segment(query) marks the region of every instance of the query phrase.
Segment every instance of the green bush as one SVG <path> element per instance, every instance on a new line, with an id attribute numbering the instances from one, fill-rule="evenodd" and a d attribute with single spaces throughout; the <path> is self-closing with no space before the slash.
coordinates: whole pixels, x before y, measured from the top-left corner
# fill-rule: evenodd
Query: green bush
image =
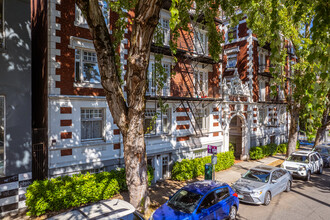
<path id="1" fill-rule="evenodd" d="M 175 180 L 181 181 L 188 180 L 195 178 L 199 176 L 204 175 L 205 169 L 205 164 L 207 163 L 211 163 L 211 156 L 207 156 L 207 157 L 192 159 L 184 159 L 180 162 L 175 162 L 175 163 L 172 170 L 172 179 Z M 226 169 L 230 167 L 234 164 L 234 158 L 235 160 L 234 153 L 231 151 L 227 152 L 217 154 L 217 163 L 215 166 L 215 170 L 218 171 Z"/>
<path id="2" fill-rule="evenodd" d="M 250 159 L 256 160 L 261 159 L 265 157 L 274 155 L 277 153 L 286 153 L 288 144 L 286 143 L 285 143 L 278 145 L 277 145 L 273 143 L 267 145 L 255 147 L 251 147 L 249 152 L 250 156 Z"/>
<path id="3" fill-rule="evenodd" d="M 59 177 L 48 180 L 39 180 L 35 181 L 28 187 L 26 195 L 26 204 L 29 210 L 27 214 L 39 216 L 49 211 L 57 211 L 68 208 L 75 207 L 88 203 L 111 198 L 120 191 L 127 190 L 127 186 L 125 176 L 125 169 L 113 170 L 109 172 L 105 172 L 93 174 L 88 173 L 86 174 L 81 174 L 70 176 Z M 153 177 L 153 168 L 149 166 L 148 169 L 148 183 L 150 184 Z"/>
<path id="4" fill-rule="evenodd" d="M 296 149 L 300 148 L 300 142 L 298 140 L 296 143 Z"/>

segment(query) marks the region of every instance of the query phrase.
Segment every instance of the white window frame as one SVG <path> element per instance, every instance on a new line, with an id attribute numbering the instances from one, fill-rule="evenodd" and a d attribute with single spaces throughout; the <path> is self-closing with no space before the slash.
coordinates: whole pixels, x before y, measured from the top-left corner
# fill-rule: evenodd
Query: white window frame
<path id="1" fill-rule="evenodd" d="M 75 18 L 74 25 L 77 26 L 84 28 L 89 28 L 86 20 L 82 14 L 82 13 L 79 7 L 75 3 Z M 110 26 L 109 27 L 110 22 L 109 19 L 110 19 L 109 15 L 110 11 L 107 9 L 107 1 L 100 0 L 98 1 L 105 19 L 106 24 L 109 30 Z M 105 5 L 106 7 L 104 7 Z"/>
<path id="2" fill-rule="evenodd" d="M 105 118 L 106 120 L 105 113 L 105 109 L 103 108 L 81 108 L 80 113 L 81 130 L 80 135 L 80 139 L 82 142 L 93 141 L 100 141 L 105 139 Z M 100 120 L 96 119 L 93 120 L 93 117 L 92 120 L 85 120 L 82 117 L 82 110 L 100 110 L 101 112 L 102 117 L 101 120 L 101 136 L 100 138 L 87 138 L 83 139 L 82 134 L 82 122 L 85 121 L 100 121 Z"/>
<path id="3" fill-rule="evenodd" d="M 2 14 L 2 18 L 0 15 L 0 49 L 5 47 L 5 12 L 4 7 L 5 3 L 4 5 L 5 0 L 0 0 L 0 6 L 1 4 L 0 13 Z M 1 9 L 2 7 L 2 11 Z"/>
<path id="4" fill-rule="evenodd" d="M 160 24 L 161 30 L 163 37 L 163 43 L 165 46 L 169 46 L 170 38 L 170 29 L 169 22 L 170 24 L 170 19 L 165 17 L 161 17 L 163 18 L 160 18 Z"/>
<path id="5" fill-rule="evenodd" d="M 101 78 L 100 71 L 98 71 L 100 82 L 95 82 L 85 81 L 84 78 L 83 73 L 83 69 L 84 63 L 92 63 L 97 65 L 98 68 L 97 56 L 95 51 L 86 49 L 76 48 L 75 51 L 75 81 L 78 83 L 83 83 L 100 85 L 101 83 Z M 87 53 L 91 53 L 95 55 L 95 56 L 96 57 L 92 56 L 96 60 L 84 61 L 84 55 L 85 51 Z M 79 68 L 77 71 L 77 62 L 79 62 Z M 78 50 L 80 54 L 76 54 Z M 78 57 L 79 55 L 79 59 Z M 78 74 L 77 72 L 78 70 Z"/>
<path id="6" fill-rule="evenodd" d="M 226 41 L 224 42 L 228 43 L 232 43 L 237 41 L 238 37 L 238 26 L 232 27 L 231 28 L 228 24 L 226 34 Z M 236 32 L 236 38 L 230 39 L 229 38 L 229 32 Z"/>
<path id="7" fill-rule="evenodd" d="M 233 54 L 231 55 L 227 55 L 227 61 L 226 68 L 231 69 L 236 68 L 237 64 L 237 54 Z M 235 62 L 230 62 L 233 61 Z"/>
<path id="8" fill-rule="evenodd" d="M 264 80 L 260 80 L 259 83 L 259 100 L 261 101 L 265 101 L 266 99 L 266 84 Z"/>
<path id="9" fill-rule="evenodd" d="M 157 93 L 158 89 L 156 85 L 155 79 L 155 75 L 154 68 L 155 62 L 154 57 L 151 57 L 149 62 L 148 73 L 148 88 L 146 92 L 146 95 L 153 96 L 159 95 L 162 96 L 170 96 L 170 83 L 172 64 L 172 60 L 167 58 L 163 58 L 161 62 L 167 74 L 166 83 L 165 81 L 164 85 L 161 92 L 160 90 L 160 94 Z"/>
<path id="10" fill-rule="evenodd" d="M 6 150 L 5 146 L 6 140 L 6 101 L 5 96 L 1 95 L 0 94 L 0 99 L 3 99 L 3 117 L 2 119 L 0 114 L 0 120 L 3 120 L 3 150 L 3 171 L 0 171 L 0 177 L 3 176 L 5 176 L 6 159 L 6 153 L 5 155 Z"/>
<path id="11" fill-rule="evenodd" d="M 199 28 L 195 28 L 194 31 L 194 42 L 195 48 L 194 46 L 195 52 L 195 53 L 200 54 L 204 54 L 202 55 L 208 56 L 208 40 L 207 31 L 203 30 Z"/>
<path id="12" fill-rule="evenodd" d="M 208 96 L 208 72 L 203 71 L 196 69 L 196 71 L 194 73 L 194 81 L 193 79 L 195 90 L 196 90 L 195 95 L 197 97 Z M 203 89 L 203 94 L 202 92 Z"/>
<path id="13" fill-rule="evenodd" d="M 151 122 L 153 117 L 156 115 L 157 111 L 155 108 L 146 108 L 145 111 L 145 122 L 144 120 L 145 125 L 144 125 L 146 129 L 144 131 L 146 136 L 156 135 L 157 127 L 157 118 L 154 124 L 152 126 L 152 131 L 151 129 L 149 133 L 146 133 L 148 128 L 150 127 L 150 122 Z M 150 120 L 151 121 L 147 123 L 146 120 Z"/>
<path id="14" fill-rule="evenodd" d="M 209 129 L 209 114 L 210 116 L 209 109 L 207 108 L 196 108 L 194 115 L 195 117 L 195 127 L 197 127 L 198 123 L 197 125 L 198 121 L 197 123 L 198 118 L 202 118 L 202 125 L 203 126 L 199 127 L 202 131 L 208 131 Z M 202 117 L 199 117 L 200 116 Z"/>
<path id="15" fill-rule="evenodd" d="M 268 117 L 267 116 L 268 112 L 266 108 L 259 108 L 258 115 L 258 121 L 260 125 L 264 125 L 265 124 Z"/>
<path id="16" fill-rule="evenodd" d="M 169 107 L 166 111 L 166 113 L 161 112 L 161 133 L 164 134 L 171 134 L 172 117 L 172 109 L 170 108 Z M 163 128 L 165 128 L 164 125 L 164 121 L 165 117 L 167 120 L 167 131 Z"/>

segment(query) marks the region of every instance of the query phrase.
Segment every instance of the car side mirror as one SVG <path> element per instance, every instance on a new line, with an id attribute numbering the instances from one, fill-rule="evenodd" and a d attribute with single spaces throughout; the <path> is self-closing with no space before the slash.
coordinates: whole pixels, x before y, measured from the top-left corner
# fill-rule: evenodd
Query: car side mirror
<path id="1" fill-rule="evenodd" d="M 277 183 L 277 180 L 273 180 L 270 182 L 274 183 Z"/>

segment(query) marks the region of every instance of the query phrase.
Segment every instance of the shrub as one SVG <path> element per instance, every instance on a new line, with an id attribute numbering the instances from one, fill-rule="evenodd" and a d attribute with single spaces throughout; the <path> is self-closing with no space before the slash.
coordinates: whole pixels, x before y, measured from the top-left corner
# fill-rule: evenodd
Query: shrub
<path id="1" fill-rule="evenodd" d="M 296 149 L 300 148 L 300 142 L 298 140 L 296 143 Z"/>
<path id="2" fill-rule="evenodd" d="M 286 143 L 285 143 L 278 145 L 277 145 L 273 143 L 267 145 L 256 147 L 251 147 L 249 152 L 250 156 L 250 159 L 257 160 L 257 159 L 261 159 L 268 156 L 274 155 L 277 153 L 286 153 L 288 144 Z"/>
<path id="3" fill-rule="evenodd" d="M 68 208 L 75 207 L 88 203 L 111 198 L 120 191 L 127 190 L 127 186 L 125 176 L 125 169 L 124 168 L 117 170 L 113 170 L 109 172 L 105 172 L 93 174 L 88 173 L 86 174 L 81 174 L 70 176 L 59 177 L 48 180 L 39 180 L 35 181 L 28 187 L 26 195 L 26 204 L 29 210 L 27 214 L 39 216 L 49 211 L 57 211 Z M 148 165 L 148 183 L 150 184 L 153 177 L 153 168 Z"/>
<path id="4" fill-rule="evenodd" d="M 207 156 L 207 157 L 192 159 L 184 159 L 180 162 L 175 162 L 175 163 L 172 170 L 172 179 L 175 180 L 181 181 L 188 180 L 195 178 L 204 174 L 205 170 L 205 164 L 207 163 L 211 163 L 211 156 Z M 222 170 L 227 169 L 233 165 L 235 157 L 234 156 L 234 152 L 230 151 L 229 152 L 219 153 L 217 155 L 217 163 L 215 166 L 215 171 L 219 171 Z"/>

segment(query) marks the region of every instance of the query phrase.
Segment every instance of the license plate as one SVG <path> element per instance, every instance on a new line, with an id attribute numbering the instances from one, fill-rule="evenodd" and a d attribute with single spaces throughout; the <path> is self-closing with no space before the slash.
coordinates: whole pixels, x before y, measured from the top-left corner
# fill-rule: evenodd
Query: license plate
<path id="1" fill-rule="evenodd" d="M 244 196 L 239 194 L 238 195 L 239 200 L 240 199 L 244 199 Z"/>

